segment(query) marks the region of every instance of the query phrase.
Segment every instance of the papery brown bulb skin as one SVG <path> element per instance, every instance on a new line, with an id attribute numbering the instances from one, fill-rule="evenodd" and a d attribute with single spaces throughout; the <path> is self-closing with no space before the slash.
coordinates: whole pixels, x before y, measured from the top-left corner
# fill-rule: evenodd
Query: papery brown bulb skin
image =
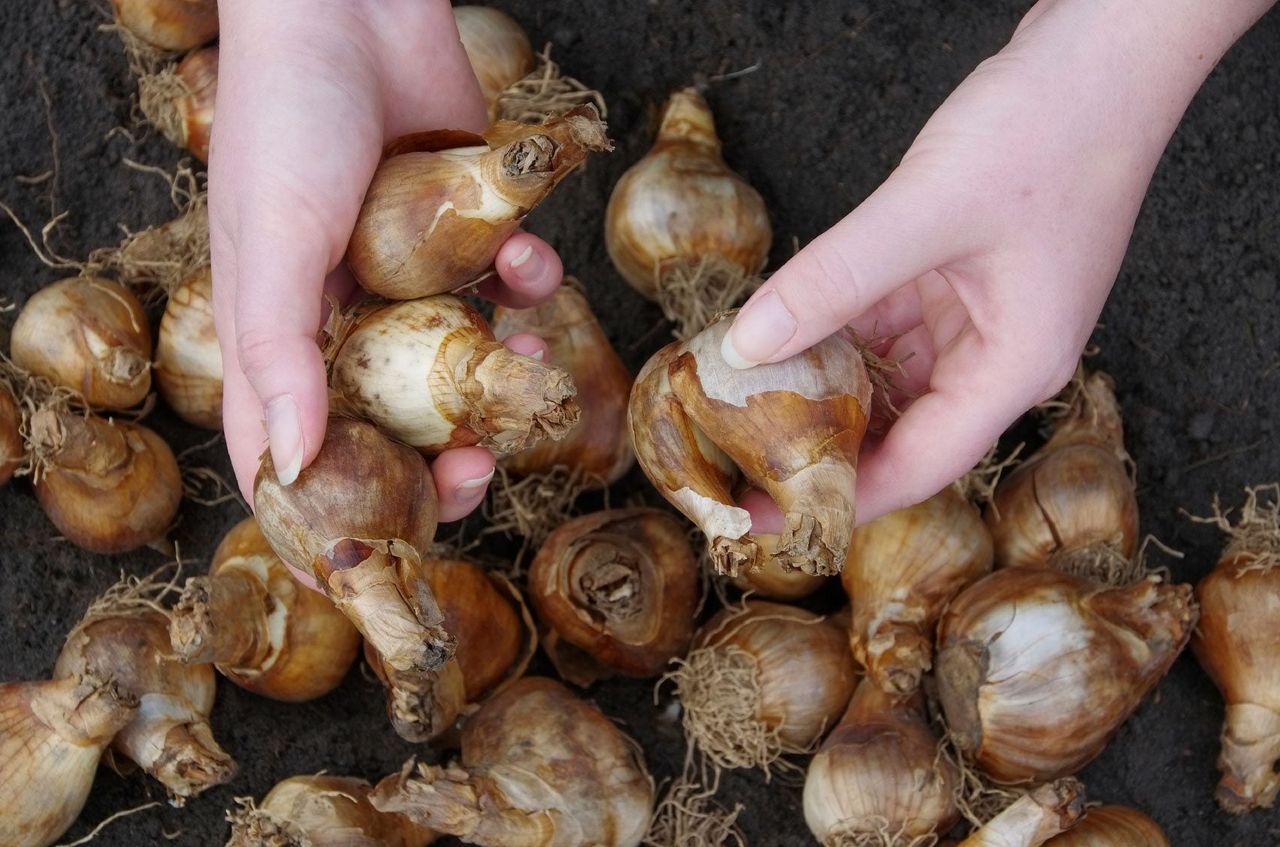
<path id="1" fill-rule="evenodd" d="M 180 146 L 184 147 L 203 163 L 207 163 L 209 159 L 209 147 L 214 116 L 219 60 L 219 48 L 215 46 L 191 52 L 177 65 L 176 72 L 188 93 L 173 102 L 182 128 Z"/>
<path id="2" fill-rule="evenodd" d="M 0 817 L 0 843 L 10 847 L 45 847 L 56 842 L 77 818 L 89 794 L 101 756 L 117 732 L 131 721 L 139 703 L 112 683 L 91 677 L 35 682 L 0 683 L 0 791 L 4 812 Z"/>
<path id="3" fill-rule="evenodd" d="M 1084 787 L 1074 778 L 1068 777 L 1041 785 L 1019 799 L 982 827 L 960 843 L 957 847 L 1038 847 L 1049 842 L 1053 837 L 1071 829 L 1085 813 Z"/>
<path id="4" fill-rule="evenodd" d="M 288 565 L 313 576 L 318 587 L 336 604 L 391 666 L 405 672 L 436 669 L 453 653 L 453 643 L 442 627 L 443 617 L 423 573 L 420 552 L 432 543 L 437 521 L 437 500 L 433 478 L 422 456 L 410 448 L 385 438 L 371 424 L 331 415 L 321 448 L 314 461 L 289 486 L 281 486 L 269 452 L 265 453 L 255 483 L 255 509 L 260 528 L 274 550 Z"/>
<path id="5" fill-rule="evenodd" d="M 164 51 L 184 51 L 197 47 L 215 38 L 219 30 L 216 0 L 112 0 L 113 11 L 119 24 L 147 44 Z"/>
<path id="6" fill-rule="evenodd" d="M 633 377 L 614 349 L 583 294 L 567 284 L 562 286 L 544 304 L 528 309 L 510 309 L 500 306 L 495 311 L 493 329 L 497 336 L 504 339 L 518 333 L 530 333 L 543 339 L 548 347 L 547 361 L 569 371 L 576 389 L 576 402 L 581 412 L 578 424 L 558 441 L 545 440 L 509 457 L 504 465 L 511 471 L 522 476 L 549 472 L 559 466 L 579 470 L 590 487 L 602 487 L 614 483 L 630 469 L 635 459 L 625 418 Z"/>
<path id="7" fill-rule="evenodd" d="M 515 353 L 498 343 L 481 313 L 456 296 L 438 296 L 369 307 L 352 312 L 331 366 L 330 388 L 340 396 L 346 410 L 377 425 L 382 431 L 431 456 L 456 447 L 479 445 L 501 456 L 517 452 L 546 438 L 558 439 L 578 423 L 580 412 L 572 379 L 564 369 Z"/>
<path id="8" fill-rule="evenodd" d="M 902 701 L 883 691 L 869 678 L 860 683 L 843 717 L 809 764 L 803 794 L 805 820 L 814 836 L 824 845 L 840 843 L 841 837 L 887 830 L 905 841 L 947 830 L 958 818 L 954 797 L 958 775 L 951 764 L 937 755 L 938 742 L 925 721 L 923 698 L 918 694 Z"/>
<path id="9" fill-rule="evenodd" d="M 24 462 L 25 450 L 20 430 L 22 416 L 14 396 L 5 385 L 0 384 L 0 486 L 4 485 Z"/>
<path id="10" fill-rule="evenodd" d="M 692 640 L 700 591 L 697 560 L 689 544 L 685 528 L 669 514 L 652 508 L 601 511 L 573 519 L 550 534 L 534 558 L 528 574 L 529 596 L 540 622 L 549 629 L 543 646 L 566 679 L 585 686 L 614 672 L 643 679 L 663 673 L 671 659 L 683 656 Z"/>
<path id="11" fill-rule="evenodd" d="M 496 117 L 498 100 L 504 90 L 534 70 L 534 52 L 525 31 L 512 17 L 498 9 L 474 5 L 453 6 L 453 12 L 462 44 L 481 89 L 491 121 Z"/>
<path id="12" fill-rule="evenodd" d="M 176 804 L 211 787 L 228 782 L 236 772 L 236 764 L 214 739 L 208 721 L 214 704 L 216 680 L 211 664 L 184 664 L 171 655 L 167 616 L 153 609 L 134 606 L 118 611 L 91 611 L 69 635 L 55 665 L 54 679 L 72 679 L 87 675 L 113 679 L 122 691 L 137 698 L 139 707 L 131 722 L 116 735 L 112 746 L 165 785 Z"/>
<path id="13" fill-rule="evenodd" d="M 1095 545 L 1112 544 L 1126 558 L 1133 557 L 1138 544 L 1139 516 L 1135 489 L 1125 459 L 1122 425 L 1110 378 L 1100 372 L 1087 377 L 1072 412 L 1061 422 L 1047 443 L 1000 482 L 985 516 L 995 543 L 996 567 L 1051 567 L 1055 557 L 1067 556 Z"/>
<path id="14" fill-rule="evenodd" d="M 400 737 L 415 743 L 429 741 L 450 729 L 468 704 L 474 704 L 522 675 L 536 648 L 536 631 L 513 585 L 470 562 L 458 559 L 426 559 L 422 564 L 431 589 L 444 616 L 444 628 L 457 644 L 454 656 L 429 678 L 401 674 L 385 664 L 372 646 L 365 644 L 365 658 L 387 689 L 388 714 Z"/>
<path id="15" fill-rule="evenodd" d="M 588 844 L 603 847 L 636 847 L 644 837 L 653 808 L 654 790 L 637 746 L 598 710 L 550 678 L 525 677 L 490 700 L 468 720 L 462 731 L 460 765 L 446 768 L 421 765 L 416 773 L 409 768 L 378 783 L 371 800 L 377 809 L 405 814 L 415 822 L 483 847 L 563 847 Z"/>
<path id="16" fill-rule="evenodd" d="M 213 320 L 212 301 L 212 277 L 208 267 L 199 270 L 171 293 L 159 325 L 156 349 L 155 380 L 163 399 L 184 421 L 203 428 L 219 430 L 222 424 L 222 361 Z"/>
<path id="17" fill-rule="evenodd" d="M 686 662 L 687 676 L 677 677 L 677 691 L 688 718 L 707 717 L 724 708 L 726 699 L 750 703 L 750 697 L 757 697 L 751 720 L 767 733 L 775 734 L 786 749 L 804 750 L 837 722 L 854 691 L 857 675 L 842 626 L 800 608 L 765 601 L 747 600 L 742 607 L 724 608 L 700 628 Z M 755 692 L 733 685 L 717 687 L 715 670 L 724 663 L 737 661 L 744 657 L 755 683 Z M 713 745 L 706 752 L 720 754 Z M 707 739 L 697 739 L 707 749 Z"/>
<path id="18" fill-rule="evenodd" d="M 759 193 L 724 163 L 710 108 L 693 87 L 674 92 L 666 105 L 656 139 L 650 151 L 624 174 L 613 190 L 606 210 L 605 229 L 607 251 L 618 272 L 639 292 L 650 299 L 658 299 L 658 280 L 664 265 L 676 261 L 693 261 L 713 255 L 739 267 L 744 274 L 756 274 L 766 262 L 773 237 L 764 203 Z"/>
<path id="19" fill-rule="evenodd" d="M 233 829 L 227 847 L 386 847 L 425 847 L 437 839 L 436 834 L 413 823 L 401 815 L 379 812 L 368 802 L 372 786 L 362 779 L 324 774 L 310 776 L 294 776 L 277 783 L 260 803 L 229 814 Z"/>
<path id="20" fill-rule="evenodd" d="M 337 688 L 356 659 L 362 641 L 357 630 L 327 597 L 300 584 L 270 546 L 251 516 L 231 529 L 216 548 L 207 577 L 190 580 L 171 616 L 170 631 L 174 651 L 185 661 L 212 661 L 220 672 L 239 686 L 260 695 L 286 702 L 303 702 L 317 698 Z"/>
<path id="21" fill-rule="evenodd" d="M 36 496 L 46 514 L 61 534 L 81 548 L 98 553 L 116 553 L 134 550 L 163 537 L 175 520 L 182 496 L 182 480 L 177 461 L 167 443 L 149 428 L 122 420 L 107 421 L 96 416 L 83 417 L 73 413 L 44 410 L 32 416 L 32 428 L 43 443 L 56 446 L 42 466 L 35 485 Z"/>
<path id="22" fill-rule="evenodd" d="M 772 550 L 776 549 L 777 536 L 755 533 L 754 538 L 763 555 L 763 560 L 756 568 L 745 568 L 736 576 L 729 580 L 742 591 L 752 591 L 758 597 L 783 601 L 795 601 L 809 596 L 827 584 L 829 577 L 812 575 L 800 570 L 786 570 L 781 563 L 770 557 Z"/>
<path id="23" fill-rule="evenodd" d="M 496 121 L 482 136 L 455 130 L 421 134 L 394 141 L 368 188 L 348 249 L 347 262 L 363 288 L 390 299 L 410 299 L 457 290 L 479 279 L 492 265 L 499 248 L 537 204 L 592 151 L 612 149 L 596 110 L 589 105 L 576 108 L 562 116 L 550 116 L 538 127 L 510 121 Z"/>
<path id="24" fill-rule="evenodd" d="M 150 389 L 151 333 L 142 304 L 125 286 L 101 277 L 77 277 L 46 285 L 29 298 L 14 323 L 10 345 L 13 362 L 23 369 L 80 393 L 93 408 L 124 410 L 143 402 Z"/>
<path id="25" fill-rule="evenodd" d="M 719 351 L 733 316 L 724 315 L 692 338 L 661 349 L 643 368 L 632 391 L 628 419 L 639 463 L 656 488 L 706 535 L 717 571 L 733 576 L 763 560 L 750 531 L 750 514 L 735 504 L 731 492 L 738 475 L 770 496 L 783 512 L 784 528 L 773 556 L 783 567 L 823 576 L 842 570 L 855 521 L 854 496 L 857 457 L 870 409 L 871 386 L 860 350 L 848 336 L 839 332 L 793 358 L 744 370 L 730 368 Z"/>
<path id="26" fill-rule="evenodd" d="M 965 589 L 954 599 L 939 623 L 936 668 L 940 697 L 953 740 L 961 751 L 998 782 L 1046 781 L 1076 772 L 1099 754 L 1121 724 L 1168 669 L 1186 643 L 1196 622 L 1197 608 L 1189 586 L 1164 584 L 1159 576 L 1150 576 L 1130 587 L 1105 589 L 1080 578 L 1045 569 L 1001 569 Z"/>
<path id="27" fill-rule="evenodd" d="M 850 640 L 854 655 L 881 690 L 902 695 L 915 691 L 932 664 L 934 626 L 943 608 L 959 590 L 992 570 L 993 542 L 979 512 L 952 486 L 923 502 L 885 515 L 854 529 L 848 562 L 840 577 L 853 611 Z"/>
<path id="28" fill-rule="evenodd" d="M 1170 843 L 1160 826 L 1147 815 L 1133 808 L 1115 805 L 1105 805 L 1090 808 L 1079 822 L 1067 831 L 1045 842 L 1047 847 L 1169 847 Z"/>
<path id="29" fill-rule="evenodd" d="M 1280 785 L 1276 764 L 1280 757 L 1280 567 L 1258 565 L 1254 553 L 1229 549 L 1212 572 L 1199 583 L 1195 592 L 1201 607 L 1201 618 L 1191 643 L 1194 654 L 1223 695 L 1226 707 L 1218 766 L 1222 774 L 1216 793 L 1219 804 L 1229 812 L 1240 814 L 1259 808 L 1272 808 Z"/>

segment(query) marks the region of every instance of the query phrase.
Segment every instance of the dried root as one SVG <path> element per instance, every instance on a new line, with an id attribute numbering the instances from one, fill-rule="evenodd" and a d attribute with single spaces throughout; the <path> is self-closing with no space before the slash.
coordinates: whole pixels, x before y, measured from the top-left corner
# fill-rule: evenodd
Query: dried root
<path id="1" fill-rule="evenodd" d="M 672 334 L 678 339 L 683 340 L 695 335 L 723 313 L 738 306 L 763 282 L 758 276 L 744 273 L 741 267 L 716 255 L 709 255 L 697 260 L 673 260 L 655 268 L 656 284 L 660 306 L 665 317 L 674 324 Z"/>
<path id="2" fill-rule="evenodd" d="M 873 820 L 863 819 L 847 823 L 830 831 L 822 843 L 824 847 L 934 847 L 938 842 L 938 835 L 931 833 L 914 836 L 906 834 L 901 828 L 893 829 L 887 820 L 878 818 Z M 866 829 L 867 824 L 873 822 L 877 825 L 875 829 Z"/>
<path id="3" fill-rule="evenodd" d="M 589 103 L 594 104 L 602 119 L 608 116 L 603 96 L 576 79 L 562 74 L 559 65 L 550 58 L 551 47 L 549 43 L 536 58 L 538 65 L 533 72 L 514 83 L 499 95 L 497 103 L 497 115 L 501 119 L 537 124 L 550 115 L 563 115 L 578 106 Z"/>
<path id="4" fill-rule="evenodd" d="M 1280 482 L 1246 488 L 1246 499 L 1235 522 L 1231 521 L 1231 509 L 1223 511 L 1218 494 L 1214 496 L 1211 515 L 1204 517 L 1191 515 L 1184 510 L 1183 514 L 1196 523 L 1205 523 L 1217 526 L 1230 539 L 1222 554 L 1222 558 L 1237 558 L 1240 562 L 1236 575 L 1255 571 L 1266 572 L 1280 564 Z"/>
<path id="5" fill-rule="evenodd" d="M 506 575 L 515 578 L 522 574 L 526 555 L 541 546 L 551 532 L 563 525 L 573 514 L 576 501 L 584 491 L 603 487 L 599 478 L 584 473 L 581 469 L 558 466 L 544 474 L 535 474 L 516 480 L 499 464 L 482 509 L 486 524 L 481 536 L 498 533 L 521 539 L 521 547 Z"/>
<path id="6" fill-rule="evenodd" d="M 179 582 L 182 574 L 183 562 L 179 555 L 174 561 L 164 564 L 145 576 L 138 577 L 121 574 L 120 580 L 97 597 L 87 609 L 78 626 L 83 627 L 94 621 L 115 617 L 125 617 L 139 613 L 154 612 L 169 618 L 169 599 L 178 597 L 181 593 Z"/>
<path id="7" fill-rule="evenodd" d="M 994 782 L 967 760 L 955 744 L 942 714 L 939 710 L 934 716 L 935 725 L 940 736 L 935 767 L 944 767 L 944 762 L 953 767 L 958 777 L 955 784 L 954 802 L 961 816 L 975 828 L 980 828 L 1030 792 L 1035 786 L 1012 786 L 1000 785 Z"/>
<path id="8" fill-rule="evenodd" d="M 1021 452 L 1025 448 L 1025 443 L 1019 443 L 1002 459 L 997 459 L 998 443 L 995 443 L 974 468 L 954 483 L 957 490 L 968 501 L 979 508 L 986 506 L 998 512 L 993 503 L 994 493 L 1004 472 L 1016 466 Z"/>
<path id="9" fill-rule="evenodd" d="M 176 63 L 167 63 L 151 72 L 139 75 L 138 108 L 144 120 L 159 131 L 162 135 L 176 146 L 185 149 L 187 142 L 185 125 L 182 116 L 174 103 L 193 94 L 178 72 Z"/>
<path id="10" fill-rule="evenodd" d="M 1165 545 L 1152 535 L 1147 535 L 1133 557 L 1126 557 L 1121 550 L 1122 539 L 1118 538 L 1077 549 L 1061 551 L 1052 555 L 1046 564 L 1053 569 L 1085 579 L 1097 584 L 1109 587 L 1125 587 L 1138 583 L 1153 573 L 1164 571 L 1164 568 L 1152 568 L 1148 561 L 1148 552 L 1152 546 L 1157 547 L 1166 554 L 1180 559 L 1184 554 Z"/>
<path id="11" fill-rule="evenodd" d="M 654 810 L 649 830 L 642 844 L 649 847 L 747 847 L 746 839 L 736 822 L 744 807 L 738 802 L 729 810 L 714 799 L 718 791 L 720 773 L 703 765 L 700 774 L 694 772 L 692 757 L 686 757 L 684 773 L 670 784 Z"/>

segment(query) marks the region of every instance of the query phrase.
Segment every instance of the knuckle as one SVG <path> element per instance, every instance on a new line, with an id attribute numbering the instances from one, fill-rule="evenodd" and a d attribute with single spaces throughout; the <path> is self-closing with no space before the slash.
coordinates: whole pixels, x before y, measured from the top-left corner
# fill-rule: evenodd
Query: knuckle
<path id="1" fill-rule="evenodd" d="M 236 343 L 237 356 L 241 370 L 250 380 L 270 370 L 278 359 L 279 342 L 275 334 L 255 328 L 248 328 L 238 333 Z"/>

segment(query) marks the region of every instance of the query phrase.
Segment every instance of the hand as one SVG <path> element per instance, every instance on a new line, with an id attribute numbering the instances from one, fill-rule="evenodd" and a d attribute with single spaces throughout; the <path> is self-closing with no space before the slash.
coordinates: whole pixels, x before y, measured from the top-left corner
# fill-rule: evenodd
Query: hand
<path id="1" fill-rule="evenodd" d="M 1218 58 L 1274 0 L 1232 0 L 1211 10 L 1194 0 L 1103 2 L 1092 0 L 1042 0 L 1023 21 L 1009 45 L 974 71 L 931 118 L 891 176 L 861 206 L 777 271 L 740 312 L 724 344 L 725 360 L 738 367 L 788 358 L 849 323 L 863 338 L 892 338 L 879 353 L 901 361 L 906 375 L 896 380 L 903 414 L 859 459 L 858 516 L 860 523 L 927 498 L 970 469 L 1019 415 L 1057 392 L 1069 380 L 1116 276 L 1152 172 L 1186 105 Z M 762 532 L 778 521 L 758 496 L 747 504 Z"/>
<path id="2" fill-rule="evenodd" d="M 210 203 L 215 315 L 224 362 L 224 427 L 235 474 L 249 503 L 260 454 L 267 443 L 282 482 L 289 482 L 314 459 L 324 436 L 328 406 L 325 373 L 315 339 L 324 315 L 323 291 L 341 300 L 355 290 L 354 280 L 341 264 L 360 206 L 386 141 L 405 133 L 434 128 L 483 129 L 487 122 L 480 90 L 460 43 L 449 3 L 440 0 L 222 0 L 220 72 L 210 164 Z M 495 262 L 501 279 L 487 284 L 482 293 L 511 307 L 529 306 L 552 294 L 563 271 L 554 250 L 537 238 L 521 232 L 504 244 Z M 457 520 L 480 503 L 494 466 L 493 455 L 480 448 L 464 448 L 441 455 L 433 464 L 442 520 Z M 529 335 L 507 340 L 517 352 L 532 354 L 546 347 Z"/>

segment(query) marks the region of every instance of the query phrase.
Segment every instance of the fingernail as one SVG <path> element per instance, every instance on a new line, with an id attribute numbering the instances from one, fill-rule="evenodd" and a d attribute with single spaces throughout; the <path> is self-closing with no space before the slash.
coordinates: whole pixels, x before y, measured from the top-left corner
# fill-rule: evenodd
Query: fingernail
<path id="1" fill-rule="evenodd" d="M 545 352 L 543 349 L 539 349 L 528 355 L 532 358 L 538 361 L 543 361 L 545 358 Z"/>
<path id="2" fill-rule="evenodd" d="M 509 266 L 521 281 L 529 282 L 539 280 L 545 268 L 545 262 L 534 249 L 533 245 L 528 245 L 522 253 L 512 260 Z"/>
<path id="3" fill-rule="evenodd" d="M 488 484 L 494 476 L 495 471 L 492 468 L 486 475 L 465 481 L 457 485 L 454 491 L 456 498 L 460 501 L 466 501 L 475 498 Z"/>
<path id="4" fill-rule="evenodd" d="M 291 395 L 285 395 L 272 400 L 266 410 L 266 424 L 269 446 L 273 463 L 279 483 L 284 486 L 292 484 L 297 478 L 300 472 L 303 458 L 303 442 L 300 417 L 296 403 Z"/>
<path id="5" fill-rule="evenodd" d="M 722 340 L 721 353 L 726 363 L 736 369 L 748 369 L 768 360 L 794 336 L 798 327 L 796 320 L 775 290 L 770 292 L 743 308 Z"/>

